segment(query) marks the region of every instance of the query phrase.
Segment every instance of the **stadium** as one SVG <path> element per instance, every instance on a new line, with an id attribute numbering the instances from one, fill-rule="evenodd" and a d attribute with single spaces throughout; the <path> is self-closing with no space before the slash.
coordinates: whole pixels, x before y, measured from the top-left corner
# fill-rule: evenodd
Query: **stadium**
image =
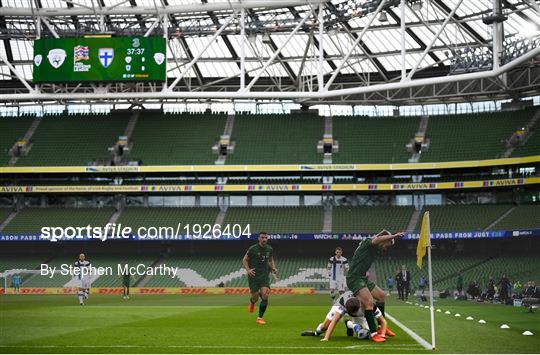
<path id="1" fill-rule="evenodd" d="M 0 353 L 539 353 L 540 257 L 540 0 L 0 0 Z"/>

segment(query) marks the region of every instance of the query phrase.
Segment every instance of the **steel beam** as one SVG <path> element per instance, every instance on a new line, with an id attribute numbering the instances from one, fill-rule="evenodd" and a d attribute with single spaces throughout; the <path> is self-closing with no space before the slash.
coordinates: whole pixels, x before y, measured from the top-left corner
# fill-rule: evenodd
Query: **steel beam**
<path id="1" fill-rule="evenodd" d="M 469 82 L 482 79 L 497 77 L 540 55 L 540 48 L 536 48 L 496 70 L 441 77 L 433 77 L 402 82 L 385 83 L 359 87 L 354 87 L 321 92 L 315 91 L 309 92 L 287 91 L 278 92 L 266 91 L 249 91 L 237 92 L 226 91 L 198 92 L 180 91 L 152 92 L 128 92 L 99 94 L 101 93 L 52 93 L 34 92 L 23 94 L 8 94 L 0 96 L 0 101 L 13 101 L 36 100 L 46 101 L 71 100 L 84 100 L 153 99 L 225 99 L 229 100 L 234 99 L 323 99 L 341 96 L 362 94 L 394 90 L 415 88 L 437 84 L 456 83 L 465 81 Z"/>

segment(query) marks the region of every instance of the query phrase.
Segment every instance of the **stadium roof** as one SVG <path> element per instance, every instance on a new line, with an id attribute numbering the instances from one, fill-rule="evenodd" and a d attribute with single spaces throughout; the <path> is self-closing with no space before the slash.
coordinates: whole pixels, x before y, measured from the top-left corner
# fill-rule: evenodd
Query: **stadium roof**
<path id="1" fill-rule="evenodd" d="M 70 100 L 69 93 L 77 100 L 127 99 L 121 93 L 134 93 L 140 100 L 231 99 L 257 99 L 288 98 L 309 104 L 318 102 L 388 104 L 402 104 L 432 102 L 457 102 L 509 98 L 540 93 L 538 52 L 540 45 L 540 1 L 530 0 L 348 0 L 319 1 L 279 0 L 265 1 L 177 0 L 0 0 L 0 35 L 3 41 L 0 45 L 0 93 L 5 102 Z M 33 39 L 40 37 L 72 37 L 106 32 L 115 35 L 158 35 L 168 37 L 167 69 L 168 85 L 115 83 L 99 89 L 94 85 L 42 85 L 38 88 L 31 84 L 33 64 Z M 494 42 L 499 53 L 494 60 Z M 499 1 L 502 9 L 492 8 Z M 334 95 L 333 90 L 346 90 Z M 19 78 L 9 68 L 17 71 Z"/>

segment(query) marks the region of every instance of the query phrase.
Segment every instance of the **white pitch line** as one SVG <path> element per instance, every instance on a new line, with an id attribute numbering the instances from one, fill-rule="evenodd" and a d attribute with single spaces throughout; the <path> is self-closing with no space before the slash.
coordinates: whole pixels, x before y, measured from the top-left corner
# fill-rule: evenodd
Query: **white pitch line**
<path id="1" fill-rule="evenodd" d="M 387 312 L 386 311 L 385 316 L 385 317 L 389 319 L 404 331 L 427 350 L 432 350 L 433 346 L 409 328 L 407 327 L 392 316 Z"/>
<path id="2" fill-rule="evenodd" d="M 231 345 L 217 346 L 207 345 L 174 345 L 162 346 L 165 348 L 196 348 L 205 349 L 203 348 L 216 349 L 224 348 L 233 349 L 258 349 L 262 348 L 271 349 L 359 349 L 374 350 L 381 349 L 380 345 L 369 344 L 363 345 L 341 346 L 327 346 L 322 344 L 318 346 L 247 346 L 237 345 L 239 346 Z M 0 345 L 0 348 L 34 348 L 38 349 L 57 348 L 157 348 L 160 346 L 150 345 L 11 345 Z M 392 349 L 409 350 L 414 349 L 418 349 L 418 345 L 411 345 L 404 344 L 397 346 L 392 346 Z"/>

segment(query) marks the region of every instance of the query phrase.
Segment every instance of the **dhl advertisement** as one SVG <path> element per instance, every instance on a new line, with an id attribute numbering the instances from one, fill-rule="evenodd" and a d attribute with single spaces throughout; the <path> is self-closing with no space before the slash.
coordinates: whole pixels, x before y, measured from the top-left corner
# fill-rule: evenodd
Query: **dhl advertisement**
<path id="1" fill-rule="evenodd" d="M 187 288 L 153 287 L 134 287 L 129 289 L 131 294 L 142 295 L 250 295 L 250 290 L 246 287 L 241 287 L 233 288 L 229 287 L 201 288 L 191 287 Z M 39 287 L 27 288 L 23 287 L 18 290 L 17 294 L 40 295 L 53 295 L 68 294 L 70 295 L 77 294 L 77 288 L 63 287 L 65 288 L 55 288 Z M 281 295 L 309 295 L 315 293 L 315 289 L 311 288 L 272 288 L 272 294 Z M 122 295 L 123 291 L 122 287 L 112 288 L 98 288 L 89 289 L 89 294 L 108 295 Z M 13 288 L 0 288 L 0 294 L 14 294 Z"/>

